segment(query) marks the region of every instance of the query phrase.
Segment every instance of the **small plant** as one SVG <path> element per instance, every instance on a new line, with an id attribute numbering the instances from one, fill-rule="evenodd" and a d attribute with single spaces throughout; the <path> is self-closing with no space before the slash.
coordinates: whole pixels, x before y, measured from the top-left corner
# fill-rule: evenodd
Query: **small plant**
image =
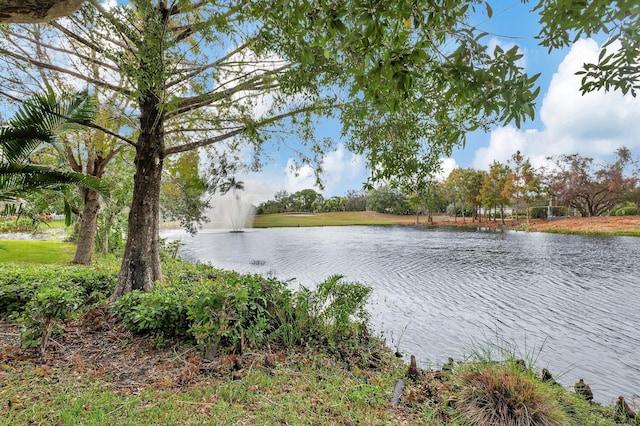
<path id="1" fill-rule="evenodd" d="M 78 289 L 74 288 L 67 289 L 57 286 L 48 286 L 40 289 L 34 294 L 33 298 L 29 303 L 26 311 L 23 317 L 28 326 L 22 337 L 24 346 L 39 345 L 40 356 L 44 356 L 47 344 L 54 326 L 57 321 L 61 321 L 67 319 L 72 313 L 78 309 L 82 302 L 82 298 Z"/>
<path id="2" fill-rule="evenodd" d="M 121 316 L 125 325 L 135 333 L 149 333 L 157 337 L 184 337 L 188 328 L 186 316 L 186 297 L 184 293 L 172 285 L 158 285 L 151 291 L 147 292 L 133 291 L 116 300 L 114 307 L 115 313 Z"/>
<path id="3" fill-rule="evenodd" d="M 557 405 L 555 391 L 551 386 L 540 382 L 530 374 L 529 370 L 516 363 L 502 363 L 488 364 L 469 364 L 459 372 L 457 380 L 460 389 L 455 407 L 462 419 L 469 424 L 481 426 L 527 426 L 531 425 L 546 426 L 553 426 L 565 424 L 565 418 L 561 408 Z"/>
<path id="4" fill-rule="evenodd" d="M 334 329 L 335 332 L 342 333 L 348 332 L 353 325 L 358 323 L 363 324 L 368 321 L 368 313 L 365 308 L 372 289 L 359 283 L 345 282 L 341 282 L 343 276 L 339 275 L 335 275 L 330 277 L 319 285 L 316 291 L 314 303 L 319 315 L 326 324 Z"/>

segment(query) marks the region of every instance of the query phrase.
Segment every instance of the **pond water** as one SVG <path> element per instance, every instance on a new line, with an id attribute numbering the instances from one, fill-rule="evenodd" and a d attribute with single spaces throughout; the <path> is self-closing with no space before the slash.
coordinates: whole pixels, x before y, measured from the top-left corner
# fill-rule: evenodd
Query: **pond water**
<path id="1" fill-rule="evenodd" d="M 640 238 L 573 236 L 538 233 L 442 230 L 432 230 L 413 227 L 366 227 L 340 227 L 249 229 L 242 233 L 205 230 L 192 237 L 181 231 L 163 231 L 163 237 L 185 243 L 180 252 L 185 260 L 205 262 L 221 268 L 273 276 L 311 287 L 334 274 L 343 274 L 348 281 L 358 281 L 373 288 L 370 310 L 374 327 L 386 337 L 388 345 L 406 354 L 415 354 L 421 366 L 439 368 L 449 356 L 459 359 L 477 349 L 486 349 L 494 345 L 513 348 L 521 357 L 533 359 L 539 368 L 547 367 L 563 385 L 570 386 L 580 378 L 589 383 L 597 400 L 609 404 L 620 395 L 631 397 L 640 393 Z"/>

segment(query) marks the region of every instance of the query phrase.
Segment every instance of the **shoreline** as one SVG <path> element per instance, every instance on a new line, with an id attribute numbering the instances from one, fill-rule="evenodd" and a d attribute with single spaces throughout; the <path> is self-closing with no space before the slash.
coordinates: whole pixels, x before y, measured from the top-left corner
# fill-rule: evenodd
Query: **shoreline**
<path id="1" fill-rule="evenodd" d="M 366 211 L 364 212 L 346 212 L 306 214 L 302 215 L 289 212 L 277 214 L 254 216 L 253 228 L 290 227 L 326 226 L 368 225 L 372 226 L 387 225 L 420 226 L 430 228 L 446 227 L 455 228 L 509 230 L 531 232 L 541 232 L 571 234 L 593 235 L 630 236 L 640 236 L 640 216 L 561 217 L 550 219 L 521 219 L 517 221 L 513 219 L 507 219 L 503 222 L 499 219 L 495 220 L 484 218 L 475 221 L 469 218 L 455 218 L 444 215 L 433 216 L 433 222 L 428 224 L 426 216 L 420 216 L 417 221 L 415 216 L 386 214 Z"/>

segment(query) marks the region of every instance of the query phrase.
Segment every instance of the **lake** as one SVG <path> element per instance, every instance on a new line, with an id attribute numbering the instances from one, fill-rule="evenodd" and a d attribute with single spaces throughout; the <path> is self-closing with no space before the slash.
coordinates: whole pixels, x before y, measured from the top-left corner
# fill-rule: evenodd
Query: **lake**
<path id="1" fill-rule="evenodd" d="M 492 346 L 510 347 L 523 358 L 533 359 L 539 368 L 547 367 L 563 385 L 570 386 L 582 377 L 591 387 L 598 402 L 611 403 L 620 394 L 628 398 L 640 393 L 640 238 L 576 236 L 518 232 L 470 231 L 391 226 L 339 227 L 249 229 L 240 234 L 206 229 L 194 236 L 176 230 L 162 231 L 163 238 L 184 242 L 180 255 L 187 260 L 208 263 L 220 268 L 293 279 L 292 285 L 313 286 L 333 274 L 343 274 L 346 280 L 360 282 L 373 288 L 370 310 L 375 331 L 384 335 L 389 346 L 405 354 L 415 354 L 421 367 L 439 368 L 449 356 L 459 359 L 479 348 L 483 350 Z"/>

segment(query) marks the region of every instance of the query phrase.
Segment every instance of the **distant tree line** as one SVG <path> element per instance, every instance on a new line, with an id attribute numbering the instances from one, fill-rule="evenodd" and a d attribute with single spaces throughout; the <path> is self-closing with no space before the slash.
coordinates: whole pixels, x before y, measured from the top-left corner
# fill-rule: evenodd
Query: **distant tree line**
<path id="1" fill-rule="evenodd" d="M 494 160 L 488 171 L 465 168 L 455 168 L 444 181 L 433 178 L 420 186 L 420 190 L 409 193 L 404 192 L 390 184 L 369 190 L 349 191 L 344 197 L 334 196 L 326 199 L 313 189 L 306 189 L 290 194 L 283 190 L 275 194 L 274 199 L 258 205 L 257 214 L 301 212 L 375 211 L 381 213 L 426 215 L 430 222 L 434 213 L 445 213 L 463 220 L 481 221 L 483 217 L 503 221 L 508 214 L 515 217 L 544 218 L 549 214 L 556 216 L 574 214 L 585 216 L 595 216 L 615 214 L 637 214 L 640 197 L 637 162 L 627 148 L 622 147 L 616 153 L 616 158 L 610 163 L 598 164 L 591 158 L 577 154 L 548 157 L 550 166 L 537 168 L 518 151 L 505 164 Z"/>

